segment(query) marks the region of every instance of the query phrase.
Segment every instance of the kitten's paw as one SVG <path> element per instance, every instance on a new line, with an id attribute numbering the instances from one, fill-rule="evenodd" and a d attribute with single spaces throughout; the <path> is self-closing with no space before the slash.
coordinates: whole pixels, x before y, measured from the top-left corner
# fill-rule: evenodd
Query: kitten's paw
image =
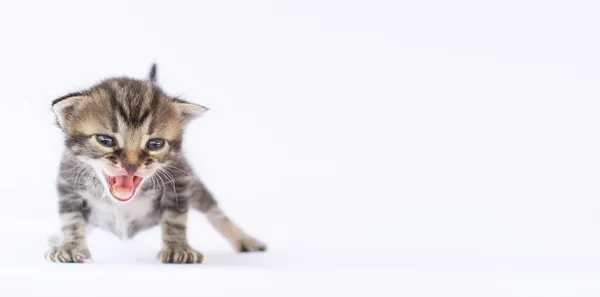
<path id="1" fill-rule="evenodd" d="M 158 257 L 162 263 L 171 263 L 182 264 L 186 263 L 190 264 L 197 263 L 202 263 L 203 259 L 203 255 L 199 252 L 186 245 L 182 246 L 166 246 L 162 248 L 158 255 Z"/>
<path id="2" fill-rule="evenodd" d="M 45 255 L 45 257 L 48 261 L 60 263 L 83 263 L 86 259 L 90 259 L 91 255 L 88 249 L 86 248 L 76 246 L 62 245 L 63 246 L 51 247 Z"/>
<path id="3" fill-rule="evenodd" d="M 235 249 L 239 252 L 241 253 L 250 252 L 259 252 L 266 251 L 267 248 L 265 244 L 256 239 L 246 235 L 246 236 L 237 241 L 234 245 Z"/>

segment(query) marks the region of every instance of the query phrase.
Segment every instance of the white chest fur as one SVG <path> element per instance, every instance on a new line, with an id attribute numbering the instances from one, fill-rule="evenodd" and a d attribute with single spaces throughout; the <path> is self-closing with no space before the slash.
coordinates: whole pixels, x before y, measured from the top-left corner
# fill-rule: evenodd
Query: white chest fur
<path id="1" fill-rule="evenodd" d="M 158 221 L 154 201 L 145 197 L 134 197 L 131 201 L 124 203 L 119 203 L 115 201 L 110 197 L 104 197 L 104 199 L 87 199 L 91 210 L 89 220 L 90 225 L 103 229 L 115 234 L 122 239 L 126 239 L 131 237 L 139 230 L 155 225 Z"/>

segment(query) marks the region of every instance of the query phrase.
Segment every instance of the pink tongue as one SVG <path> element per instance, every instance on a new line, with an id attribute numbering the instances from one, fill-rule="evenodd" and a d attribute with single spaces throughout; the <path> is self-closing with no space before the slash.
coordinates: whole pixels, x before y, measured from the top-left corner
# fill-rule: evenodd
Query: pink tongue
<path id="1" fill-rule="evenodd" d="M 129 199 L 132 195 L 135 187 L 134 182 L 134 176 L 115 176 L 114 179 L 113 191 L 115 196 L 120 199 Z"/>

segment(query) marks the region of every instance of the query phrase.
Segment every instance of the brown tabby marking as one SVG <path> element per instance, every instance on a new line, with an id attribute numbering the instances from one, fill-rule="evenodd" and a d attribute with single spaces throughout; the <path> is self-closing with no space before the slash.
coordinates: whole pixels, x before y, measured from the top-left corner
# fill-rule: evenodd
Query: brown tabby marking
<path id="1" fill-rule="evenodd" d="M 59 212 L 61 219 L 60 240 L 54 242 L 46 255 L 48 260 L 55 262 L 81 262 L 91 257 L 86 241 L 88 227 L 98 227 L 113 233 L 121 238 L 131 238 L 141 231 L 159 225 L 161 226 L 163 247 L 157 257 L 164 263 L 201 263 L 203 255 L 190 247 L 187 240 L 187 219 L 189 209 L 194 209 L 206 215 L 209 222 L 238 252 L 265 251 L 267 246 L 245 233 L 226 216 L 212 195 L 196 175 L 181 152 L 184 131 L 190 123 L 207 111 L 205 107 L 169 96 L 155 84 L 157 66 L 153 65 L 148 81 L 122 77 L 108 79 L 86 90 L 64 96 L 53 101 L 52 106 L 56 115 L 57 123 L 64 133 L 65 147 L 61 161 L 57 185 Z"/>

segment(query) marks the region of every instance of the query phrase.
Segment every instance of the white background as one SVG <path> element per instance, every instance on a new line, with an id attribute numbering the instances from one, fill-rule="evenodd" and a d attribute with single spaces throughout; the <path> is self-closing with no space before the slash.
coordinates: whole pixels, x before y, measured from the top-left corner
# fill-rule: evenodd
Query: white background
<path id="1" fill-rule="evenodd" d="M 596 1 L 259 1 L 4 1 L 0 3 L 0 115 L 1 136 L 0 287 L 6 296 L 276 296 L 540 296 L 598 296 L 600 292 L 600 142 L 598 136 L 600 99 L 600 4 Z M 188 129 L 184 147 L 194 166 L 232 218 L 251 234 L 269 244 L 266 254 L 237 255 L 198 213 L 190 218 L 190 243 L 205 254 L 205 264 L 192 266 L 160 265 L 154 257 L 160 246 L 159 230 L 154 229 L 122 242 L 101 230 L 91 234 L 89 240 L 94 262 L 81 265 L 59 265 L 45 262 L 46 237 L 59 228 L 54 182 L 63 141 L 49 108 L 52 99 L 118 74 L 145 78 L 152 62 L 159 63 L 158 82 L 170 93 L 210 107 L 210 111 Z"/>

